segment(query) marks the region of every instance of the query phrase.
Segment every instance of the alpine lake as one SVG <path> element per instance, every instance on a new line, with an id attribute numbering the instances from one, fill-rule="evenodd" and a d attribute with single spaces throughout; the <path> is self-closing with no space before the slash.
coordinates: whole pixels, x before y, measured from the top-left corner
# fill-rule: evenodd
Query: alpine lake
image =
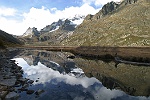
<path id="1" fill-rule="evenodd" d="M 19 100 L 150 100 L 150 66 L 126 64 L 124 63 L 119 63 L 116 68 L 116 63 L 113 61 L 104 61 L 99 59 L 87 58 L 67 52 L 57 51 L 36 50 L 30 49 L 26 50 L 22 49 L 23 50 L 18 50 L 11 52 L 13 56 L 13 59 L 17 65 L 22 67 L 23 73 L 23 78 L 27 79 L 32 80 L 32 84 L 28 85 L 25 89 L 33 91 L 33 93 L 27 93 L 27 91 L 18 91 L 20 96 Z M 17 87 L 20 88 L 22 87 Z"/>

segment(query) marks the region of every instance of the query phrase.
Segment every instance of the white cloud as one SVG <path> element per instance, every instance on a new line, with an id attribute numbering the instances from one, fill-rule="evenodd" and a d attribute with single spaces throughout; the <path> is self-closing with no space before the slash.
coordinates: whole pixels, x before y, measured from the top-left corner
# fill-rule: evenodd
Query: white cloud
<path id="1" fill-rule="evenodd" d="M 55 17 L 54 19 L 53 14 L 51 14 L 50 10 L 43 7 L 40 9 L 39 9 L 32 7 L 28 13 L 24 13 L 23 16 L 24 16 L 23 23 L 27 28 L 30 27 L 35 27 L 39 29 L 40 29 L 47 25 L 51 23 L 51 20 L 55 20 Z"/>
<path id="2" fill-rule="evenodd" d="M 60 17 L 65 18 L 74 17 L 76 15 L 81 15 L 94 14 L 98 12 L 99 11 L 93 8 L 94 7 L 87 5 L 89 4 L 85 4 L 80 7 L 72 7 L 66 8 L 62 11 L 58 11 L 60 10 L 56 11 L 56 16 L 62 16 Z"/>
<path id="3" fill-rule="evenodd" d="M 0 7 L 0 16 L 14 16 L 16 12 L 16 10 L 12 8 L 10 8 Z"/>
<path id="4" fill-rule="evenodd" d="M 0 29 L 12 34 L 18 34 L 18 36 L 20 32 L 21 33 L 24 27 L 22 23 L 23 22 L 20 22 L 16 20 L 12 19 L 17 15 L 17 10 L 13 8 L 0 7 Z"/>
<path id="5" fill-rule="evenodd" d="M 24 32 L 23 31 L 27 30 L 26 29 L 22 22 L 19 22 L 15 20 L 10 20 L 4 17 L 0 17 L 0 29 L 8 33 L 16 35 L 20 35 Z"/>
<path id="6" fill-rule="evenodd" d="M 16 15 L 17 10 L 10 8 L 6 8 L 0 9 L 0 28 L 1 29 L 11 34 L 17 35 L 21 35 L 25 32 L 28 27 L 35 27 L 39 30 L 45 27 L 46 25 L 50 25 L 52 22 L 57 21 L 62 18 L 66 18 L 73 17 L 76 15 L 82 15 L 93 14 L 97 13 L 99 9 L 95 9 L 87 4 L 83 4 L 82 6 L 78 7 L 70 7 L 66 8 L 63 10 L 59 10 L 56 8 L 46 9 L 48 8 L 43 7 L 39 9 L 37 8 L 32 7 L 27 13 L 23 13 L 22 18 L 22 20 L 18 21 L 17 19 L 9 19 L 5 16 L 13 16 L 13 18 L 15 18 L 17 14 Z M 3 9 L 3 12 L 1 12 L 2 11 Z"/>
<path id="7" fill-rule="evenodd" d="M 113 1 L 116 2 L 120 2 L 122 0 L 82 0 L 84 4 L 85 3 L 86 3 L 90 5 L 90 4 L 94 4 L 96 6 L 100 6 L 108 3 L 109 2 Z"/>

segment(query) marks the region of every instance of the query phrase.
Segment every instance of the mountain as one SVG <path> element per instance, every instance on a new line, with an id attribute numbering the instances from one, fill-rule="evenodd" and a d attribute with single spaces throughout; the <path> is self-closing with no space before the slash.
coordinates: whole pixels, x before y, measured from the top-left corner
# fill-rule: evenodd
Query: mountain
<path id="1" fill-rule="evenodd" d="M 56 22 L 54 22 L 50 25 L 48 25 L 42 29 L 41 30 L 40 32 L 42 33 L 51 32 L 58 30 L 60 27 L 62 30 L 73 31 L 76 27 L 77 25 L 81 24 L 85 17 L 86 16 L 80 15 L 76 15 L 72 18 L 62 19 L 60 19 Z"/>
<path id="2" fill-rule="evenodd" d="M 103 6 L 102 8 L 97 14 L 93 15 L 89 15 L 84 19 L 83 23 L 78 26 L 70 37 L 65 39 L 61 42 L 61 45 L 82 46 L 80 45 L 89 46 L 150 46 L 150 33 L 149 35 L 150 29 L 150 0 L 124 0 L 121 2 L 116 3 L 114 2 L 110 2 Z"/>
<path id="3" fill-rule="evenodd" d="M 50 25 L 48 25 L 42 29 L 41 28 L 41 33 L 50 32 L 57 30 L 63 23 L 63 21 L 62 20 L 58 20 L 58 22 L 54 22 Z"/>
<path id="4" fill-rule="evenodd" d="M 26 37 L 31 38 L 34 36 L 39 36 L 40 33 L 39 32 L 37 29 L 37 28 L 34 27 L 32 28 L 29 27 L 26 32 L 22 35 L 22 37 Z"/>
<path id="5" fill-rule="evenodd" d="M 11 35 L 1 30 L 0 31 L 0 48 L 2 48 L 6 46 L 11 46 L 20 45 L 23 43 L 18 40 L 18 39 Z"/>
<path id="6" fill-rule="evenodd" d="M 29 27 L 23 35 L 18 37 L 19 40 L 26 44 L 35 44 L 33 43 L 38 41 L 38 37 L 40 36 L 40 32 L 37 30 L 38 29 L 34 27 L 32 28 Z"/>
<path id="7" fill-rule="evenodd" d="M 39 31 L 38 32 L 36 28 L 28 28 L 26 32 L 24 33 L 22 37 L 22 42 L 23 40 L 26 44 L 43 45 L 54 45 L 58 44 L 65 38 L 70 36 L 78 25 L 81 24 L 85 17 L 86 16 L 80 15 L 76 15 L 72 18 L 64 19 L 60 19 L 56 22 L 51 23 L 53 24 L 48 25 Z"/>

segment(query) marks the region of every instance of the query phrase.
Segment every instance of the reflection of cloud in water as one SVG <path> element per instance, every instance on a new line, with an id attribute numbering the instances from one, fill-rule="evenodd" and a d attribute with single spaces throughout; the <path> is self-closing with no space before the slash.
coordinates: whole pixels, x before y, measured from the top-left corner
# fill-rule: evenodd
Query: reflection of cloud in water
<path id="1" fill-rule="evenodd" d="M 14 59 L 20 64 L 17 65 L 22 66 L 22 67 L 24 71 L 24 73 L 26 77 L 31 79 L 32 80 L 37 80 L 39 77 L 39 81 L 38 82 L 34 82 L 34 84 L 43 84 L 47 82 L 51 82 L 51 80 L 55 79 L 55 81 L 59 82 L 63 82 L 67 84 L 74 85 L 80 85 L 80 84 L 84 87 L 86 88 L 91 85 L 92 85 L 96 82 L 100 82 L 97 79 L 93 78 L 84 77 L 78 78 L 71 76 L 70 76 L 67 74 L 64 75 L 59 73 L 58 71 L 55 71 L 50 68 L 47 67 L 39 62 L 38 61 L 38 65 L 34 66 L 33 65 L 29 66 L 22 58 L 18 58 Z M 57 67 L 58 66 L 60 65 L 56 63 Z"/>
<path id="2" fill-rule="evenodd" d="M 101 84 L 96 78 L 80 77 L 78 78 L 71 76 L 67 74 L 64 75 L 59 73 L 58 71 L 55 71 L 50 68 L 47 67 L 39 62 L 38 61 L 38 65 L 34 66 L 33 65 L 29 66 L 26 61 L 22 58 L 17 58 L 13 60 L 16 60 L 18 64 L 18 65 L 22 67 L 24 71 L 24 76 L 32 80 L 37 80 L 38 78 L 38 82 L 35 82 L 33 83 L 34 85 L 39 84 L 44 84 L 48 83 L 57 85 L 59 82 L 63 82 L 67 84 L 74 85 L 81 85 L 85 88 L 92 94 L 95 99 L 96 100 L 112 100 L 110 99 L 117 100 L 150 100 L 150 96 L 149 98 L 143 97 L 137 96 L 139 97 L 130 96 L 126 94 L 122 91 L 116 90 L 112 90 L 108 89 Z M 74 100 L 82 100 L 85 98 L 80 95 L 75 97 Z M 76 69 L 72 70 L 75 71 L 80 71 L 82 70 Z M 59 64 L 55 63 L 57 66 L 61 66 Z M 97 84 L 99 85 L 95 85 L 95 83 Z"/>

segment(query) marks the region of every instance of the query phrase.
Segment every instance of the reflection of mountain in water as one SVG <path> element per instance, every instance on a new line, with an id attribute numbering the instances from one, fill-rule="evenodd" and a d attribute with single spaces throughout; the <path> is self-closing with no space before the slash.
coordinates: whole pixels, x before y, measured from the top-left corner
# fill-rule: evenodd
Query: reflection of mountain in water
<path id="1" fill-rule="evenodd" d="M 23 51 L 16 57 L 20 57 L 24 59 L 30 66 L 33 65 L 35 66 L 39 64 L 37 63 L 40 62 L 46 66 L 53 69 L 54 70 L 56 70 L 60 72 L 61 73 L 66 73 L 72 75 L 74 75 L 78 77 L 78 76 L 83 75 L 84 77 L 84 75 L 81 69 L 76 66 L 74 62 L 68 59 L 67 60 L 67 55 L 69 55 L 61 52 L 54 52 L 48 51 L 50 52 L 44 51 L 39 51 L 29 50 L 31 51 L 25 50 L 27 51 Z"/>
<path id="2" fill-rule="evenodd" d="M 98 73 L 97 72 L 96 76 L 92 75 L 92 73 L 87 73 L 89 74 L 85 74 L 88 75 L 90 78 L 90 76 L 94 76 L 95 77 L 102 82 L 103 85 L 108 88 L 112 90 L 113 89 L 118 89 L 123 91 L 127 93 L 127 94 L 134 95 L 135 95 L 136 89 L 131 87 L 126 86 L 122 83 L 120 81 L 113 79 L 115 78 L 107 77 Z"/>
<path id="3" fill-rule="evenodd" d="M 115 63 L 113 62 L 106 63 L 100 60 L 93 60 L 87 59 L 77 58 L 76 57 L 75 62 L 77 65 L 79 67 L 84 71 L 85 75 L 90 77 L 94 77 L 101 81 L 104 86 L 110 89 L 118 89 L 123 91 L 127 93 L 127 94 L 141 96 L 150 96 L 150 68 L 148 67 L 142 66 L 138 66 L 126 64 L 119 64 L 117 68 L 115 67 Z"/>
<path id="4" fill-rule="evenodd" d="M 149 67 L 139 66 L 141 67 L 137 66 L 123 64 L 119 64 L 117 68 L 116 69 L 115 64 L 114 62 L 104 63 L 104 62 L 100 60 L 96 60 L 84 59 L 76 57 L 76 58 L 72 60 L 67 58 L 68 55 L 72 55 L 69 53 L 59 52 L 35 51 L 29 50 L 31 51 L 22 51 L 19 55 L 18 57 L 21 57 L 25 59 L 29 65 L 38 65 L 38 62 L 40 62 L 46 66 L 53 69 L 54 70 L 59 71 L 59 73 L 66 74 L 77 77 L 84 77 L 85 75 L 89 77 L 94 77 L 101 81 L 103 85 L 109 89 L 118 89 L 123 91 L 127 93 L 127 94 L 139 96 L 149 96 L 150 94 L 150 75 L 150 69 Z"/>

